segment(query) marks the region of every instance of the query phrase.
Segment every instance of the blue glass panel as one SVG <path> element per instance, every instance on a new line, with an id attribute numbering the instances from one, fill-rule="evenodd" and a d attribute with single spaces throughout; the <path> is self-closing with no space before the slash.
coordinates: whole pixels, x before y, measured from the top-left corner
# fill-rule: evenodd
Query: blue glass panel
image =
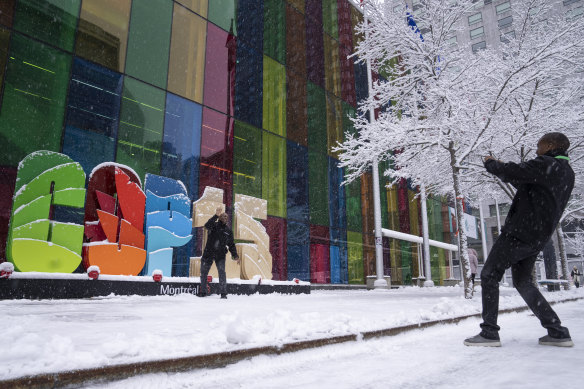
<path id="1" fill-rule="evenodd" d="M 308 224 L 287 220 L 287 242 L 288 278 L 290 280 L 297 278 L 306 281 L 310 281 L 310 246 L 309 248 L 310 230 Z"/>
<path id="2" fill-rule="evenodd" d="M 308 223 L 309 219 L 308 178 L 308 153 L 307 148 L 289 140 L 287 143 L 287 218 L 301 221 Z"/>
<path id="3" fill-rule="evenodd" d="M 330 255 L 331 277 L 331 283 L 341 283 L 345 284 L 348 283 L 348 262 L 347 241 L 346 230 L 334 228 L 330 228 Z"/>
<path id="4" fill-rule="evenodd" d="M 355 88 L 357 101 L 358 103 L 368 97 L 368 92 L 367 69 L 365 63 L 358 63 L 353 66 L 355 66 Z"/>
<path id="5" fill-rule="evenodd" d="M 123 78 L 121 74 L 117 73 L 98 65 L 76 58 L 73 62 L 66 118 L 66 127 L 63 148 L 63 152 L 80 163 L 88 175 L 97 164 L 115 160 L 115 142 L 117 136 Z"/>
<path id="6" fill-rule="evenodd" d="M 330 248 L 330 261 L 331 283 L 336 284 L 341 283 L 341 277 L 340 254 L 340 247 L 331 245 Z"/>
<path id="7" fill-rule="evenodd" d="M 254 50 L 240 39 L 237 40 L 237 60 L 235 82 L 235 118 L 239 120 L 244 121 L 258 128 L 262 128 L 263 112 L 263 55 L 259 52 Z"/>
<path id="8" fill-rule="evenodd" d="M 342 185 L 343 179 L 343 169 L 338 167 L 338 162 L 336 159 L 329 157 L 328 173 L 329 175 L 329 211 L 330 227 L 333 228 L 346 229 L 346 212 L 345 189 Z"/>
<path id="9" fill-rule="evenodd" d="M 237 28 L 238 42 L 242 40 L 244 44 L 258 53 L 263 53 L 264 8 L 263 1 L 253 0 L 239 0 L 237 7 Z M 239 46 L 238 48 L 238 58 L 239 56 Z"/>

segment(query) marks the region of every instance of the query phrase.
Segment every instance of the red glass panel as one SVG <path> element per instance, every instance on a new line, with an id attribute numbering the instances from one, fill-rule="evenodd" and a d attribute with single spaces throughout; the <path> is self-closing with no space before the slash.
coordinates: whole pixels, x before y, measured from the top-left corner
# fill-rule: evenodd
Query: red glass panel
<path id="1" fill-rule="evenodd" d="M 16 180 L 17 172 L 17 167 L 0 167 L 0 262 L 3 262 L 6 257 L 5 253 L 7 236 L 8 236 L 8 230 L 12 207 L 12 202 Z"/>
<path id="2" fill-rule="evenodd" d="M 400 231 L 406 233 L 410 233 L 409 204 L 407 182 L 405 179 L 401 179 L 398 185 L 398 203 L 399 223 Z"/>
<path id="3" fill-rule="evenodd" d="M 272 270 L 273 280 L 287 280 L 287 227 L 286 220 L 278 217 L 268 216 L 268 219 L 261 222 L 265 228 L 270 238 L 270 252 L 272 256 Z"/>
<path id="4" fill-rule="evenodd" d="M 310 272 L 311 282 L 316 283 L 330 283 L 331 279 L 330 274 L 330 250 L 329 246 L 330 238 L 328 226 L 314 225 L 310 225 Z"/>
<path id="5" fill-rule="evenodd" d="M 229 115 L 233 115 L 234 88 L 235 86 L 235 65 L 236 43 L 234 36 L 211 23 L 208 23 L 207 38 L 205 75 L 204 88 L 204 104 Z"/>

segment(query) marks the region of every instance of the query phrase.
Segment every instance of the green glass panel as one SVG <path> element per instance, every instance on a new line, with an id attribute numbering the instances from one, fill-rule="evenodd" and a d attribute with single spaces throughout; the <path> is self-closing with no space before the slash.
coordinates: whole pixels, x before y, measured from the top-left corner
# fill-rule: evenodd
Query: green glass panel
<path id="1" fill-rule="evenodd" d="M 326 106 L 326 99 L 325 92 L 323 89 L 309 81 L 307 83 L 307 97 L 308 119 L 308 147 L 312 150 L 325 154 L 327 153 L 327 139 Z"/>
<path id="2" fill-rule="evenodd" d="M 139 79 L 162 88 L 166 88 L 168 68 L 171 27 L 173 4 L 172 0 L 152 0 L 147 2 L 143 1 L 133 1 L 126 63 L 126 73 Z"/>
<path id="3" fill-rule="evenodd" d="M 263 132 L 262 163 L 262 198 L 268 201 L 268 215 L 276 216 L 286 218 L 287 211 L 286 196 L 286 139 L 271 134 L 267 132 Z"/>
<path id="4" fill-rule="evenodd" d="M 350 118 L 354 118 L 356 114 L 355 108 L 343 101 L 341 102 L 343 111 L 342 113 L 342 117 L 343 133 L 349 133 L 354 135 L 358 134 Z"/>
<path id="5" fill-rule="evenodd" d="M 264 53 L 284 65 L 286 56 L 286 29 L 285 4 L 283 0 L 264 0 L 264 38 L 263 45 Z"/>
<path id="6" fill-rule="evenodd" d="M 338 37 L 337 0 L 322 0 L 323 24 L 323 28 L 325 32 L 333 38 L 338 39 Z"/>
<path id="7" fill-rule="evenodd" d="M 379 178 L 379 186 L 381 210 L 381 214 L 382 228 L 389 228 L 389 218 L 388 201 L 387 188 L 388 180 L 384 173 L 387 170 L 388 164 L 386 160 L 378 164 Z"/>
<path id="8" fill-rule="evenodd" d="M 348 230 L 357 231 L 362 231 L 361 197 L 361 179 L 357 179 L 346 185 L 345 189 L 346 199 L 346 206 L 347 228 Z"/>
<path id="9" fill-rule="evenodd" d="M 236 0 L 210 0 L 208 10 L 208 20 L 213 23 L 222 28 L 223 30 L 228 31 L 233 30 L 233 34 L 237 36 L 236 25 L 236 13 L 237 9 Z"/>
<path id="10" fill-rule="evenodd" d="M 339 153 L 331 151 L 333 148 L 338 146 L 338 144 L 343 142 L 344 138 L 343 131 L 343 119 L 342 115 L 343 113 L 341 100 L 332 95 L 327 93 L 326 95 L 327 121 L 327 130 L 328 154 L 339 160 Z"/>
<path id="11" fill-rule="evenodd" d="M 311 224 L 323 225 L 328 226 L 330 222 L 329 220 L 328 199 L 328 173 L 327 168 L 328 164 L 328 160 L 326 155 L 309 150 L 309 199 L 310 221 Z"/>
<path id="12" fill-rule="evenodd" d="M 162 142 L 162 135 L 165 101 L 165 92 L 149 85 L 127 77 L 124 84 L 120 118 L 116 161 L 132 167 L 143 180 L 146 173 L 159 174 Z"/>
<path id="13" fill-rule="evenodd" d="M 71 62 L 71 56 L 40 43 L 14 33 L 12 40 L 5 78 L 4 96 L 0 113 L 0 139 L 6 150 L 0 155 L 0 165 L 16 166 L 28 154 L 37 150 L 49 150 L 58 151 L 60 147 L 67 89 Z"/>
<path id="14" fill-rule="evenodd" d="M 10 32 L 4 28 L 0 28 L 0 89 L 1 91 L 1 86 L 4 78 L 4 74 L 6 66 L 6 62 L 8 57 L 8 50 L 10 38 Z"/>
<path id="15" fill-rule="evenodd" d="M 337 96 L 341 97 L 341 82 L 340 71 L 339 48 L 339 43 L 325 34 L 324 37 L 324 49 L 325 71 L 325 86 L 327 90 Z"/>
<path id="16" fill-rule="evenodd" d="M 355 232 L 347 231 L 347 240 L 348 262 L 348 278 L 350 284 L 363 284 L 364 282 L 363 250 L 362 239 L 362 234 Z"/>
<path id="17" fill-rule="evenodd" d="M 16 9 L 14 28 L 35 38 L 59 47 L 70 52 L 73 51 L 75 35 L 75 31 L 80 8 L 81 0 L 46 0 L 42 1 L 34 0 L 19 0 Z"/>
<path id="18" fill-rule="evenodd" d="M 284 137 L 286 136 L 286 74 L 285 67 L 277 62 L 264 55 L 263 66 L 263 127 L 267 130 Z"/>
<path id="19" fill-rule="evenodd" d="M 412 280 L 412 257 L 411 246 L 410 242 L 400 241 L 399 248 L 400 246 L 402 260 L 401 265 L 402 278 L 402 282 L 404 285 L 411 284 Z"/>
<path id="20" fill-rule="evenodd" d="M 305 0 L 288 0 L 288 2 L 298 10 L 303 13 L 305 12 Z"/>
<path id="21" fill-rule="evenodd" d="M 234 127 L 234 149 L 233 172 L 233 185 L 234 193 L 243 194 L 259 198 L 263 197 L 262 196 L 262 131 L 252 126 L 236 120 Z"/>

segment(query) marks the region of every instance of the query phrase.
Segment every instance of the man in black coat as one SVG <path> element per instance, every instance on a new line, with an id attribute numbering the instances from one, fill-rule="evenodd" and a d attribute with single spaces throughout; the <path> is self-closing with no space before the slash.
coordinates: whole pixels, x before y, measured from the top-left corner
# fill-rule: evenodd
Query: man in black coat
<path id="1" fill-rule="evenodd" d="M 483 321 L 480 334 L 465 340 L 464 344 L 468 346 L 500 346 L 497 321 L 499 297 L 499 281 L 507 268 L 511 267 L 514 286 L 549 334 L 539 339 L 539 344 L 569 347 L 573 345 L 568 329 L 562 326 L 559 318 L 537 288 L 532 282 L 532 271 L 538 254 L 549 240 L 559 221 L 567 204 L 574 185 L 574 173 L 570 166 L 567 151 L 570 145 L 568 138 L 563 134 L 555 132 L 546 134 L 537 142 L 537 158 L 520 164 L 510 162 L 504 163 L 487 156 L 484 163 L 487 171 L 495 175 L 504 182 L 509 183 L 517 189 L 500 236 L 493 246 L 481 273 Z"/>
<path id="2" fill-rule="evenodd" d="M 227 225 L 228 221 L 228 215 L 222 212 L 222 208 L 218 207 L 215 215 L 208 220 L 204 226 L 208 231 L 208 235 L 207 240 L 201 261 L 201 289 L 199 293 L 200 298 L 207 296 L 207 275 L 214 261 L 215 261 L 219 275 L 221 298 L 226 299 L 227 297 L 226 275 L 225 268 L 226 254 L 229 249 L 234 260 L 239 261 L 239 259 L 234 242 L 233 233 Z"/>

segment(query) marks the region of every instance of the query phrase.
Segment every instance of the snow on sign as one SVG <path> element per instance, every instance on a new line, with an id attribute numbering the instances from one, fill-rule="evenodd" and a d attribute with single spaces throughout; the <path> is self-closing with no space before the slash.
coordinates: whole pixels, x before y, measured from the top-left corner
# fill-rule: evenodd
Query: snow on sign
<path id="1" fill-rule="evenodd" d="M 146 173 L 144 191 L 139 177 L 130 167 L 112 162 L 99 165 L 90 173 L 86 194 L 84 172 L 80 164 L 65 155 L 49 151 L 38 151 L 26 156 L 19 166 L 7 244 L 7 258 L 19 272 L 72 273 L 82 264 L 84 269 L 97 265 L 102 275 L 125 275 L 136 276 L 142 272 L 150 276 L 158 268 L 166 278 L 172 276 L 172 264 L 173 248 L 183 246 L 192 240 L 192 229 L 204 223 L 211 216 L 201 210 L 205 207 L 193 207 L 194 223 L 191 217 L 191 203 L 186 188 L 180 181 Z M 249 235 L 239 237 L 251 242 L 237 248 L 241 251 L 251 245 L 257 246 L 256 255 L 241 255 L 241 279 L 252 279 L 256 274 L 265 279 L 271 279 L 271 256 L 269 252 L 269 237 L 263 228 L 256 227 L 253 218 L 264 218 L 268 203 L 264 200 L 245 197 L 238 208 L 235 231 L 248 230 Z M 205 193 L 212 198 L 212 214 L 218 205 L 223 207 L 223 193 L 219 189 L 207 187 Z M 70 221 L 84 209 L 83 225 Z"/>

